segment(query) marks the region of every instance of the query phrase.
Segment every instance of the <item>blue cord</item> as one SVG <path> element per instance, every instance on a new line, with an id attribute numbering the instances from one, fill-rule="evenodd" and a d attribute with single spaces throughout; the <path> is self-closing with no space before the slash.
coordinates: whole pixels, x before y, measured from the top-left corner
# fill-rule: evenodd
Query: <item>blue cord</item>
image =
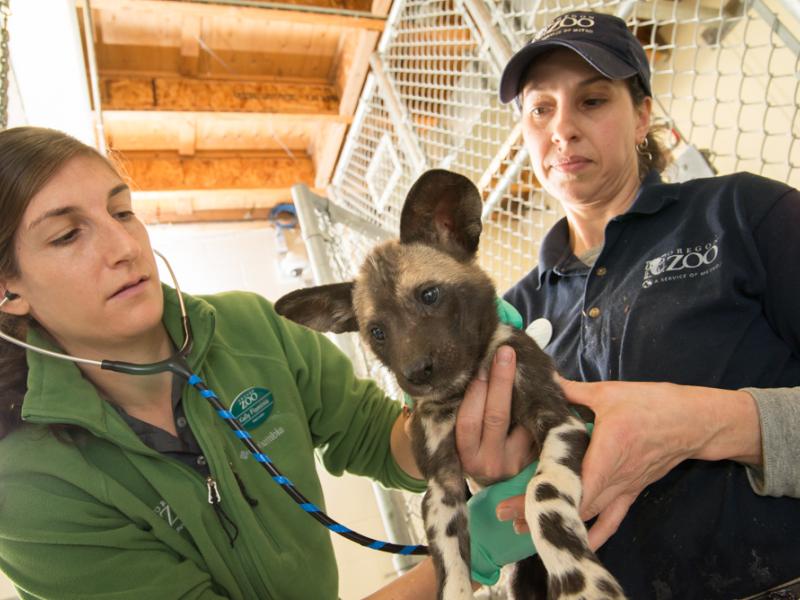
<path id="1" fill-rule="evenodd" d="M 331 531 L 359 544 L 372 549 L 394 554 L 409 555 L 425 555 L 429 553 L 427 547 L 422 545 L 404 545 L 376 540 L 355 532 L 334 520 L 299 492 L 289 479 L 282 474 L 267 455 L 262 452 L 253 442 L 249 433 L 243 429 L 241 425 L 231 412 L 223 406 L 214 392 L 207 387 L 200 377 L 194 374 L 190 374 L 187 381 L 200 392 L 201 396 L 209 400 L 217 413 L 228 425 L 247 448 L 254 457 L 267 471 L 275 482 L 307 513 L 321 523 Z"/>

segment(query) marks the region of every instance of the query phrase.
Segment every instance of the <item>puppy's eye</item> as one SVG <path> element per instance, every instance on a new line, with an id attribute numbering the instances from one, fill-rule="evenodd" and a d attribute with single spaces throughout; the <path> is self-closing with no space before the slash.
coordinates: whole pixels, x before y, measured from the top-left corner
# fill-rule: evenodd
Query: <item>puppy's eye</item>
<path id="1" fill-rule="evenodd" d="M 420 298 L 423 303 L 427 305 L 431 305 L 435 304 L 439 297 L 439 287 L 432 287 L 424 290 L 420 293 Z"/>
<path id="2" fill-rule="evenodd" d="M 376 341 L 385 341 L 385 334 L 382 328 L 376 326 L 371 328 L 370 333 Z"/>

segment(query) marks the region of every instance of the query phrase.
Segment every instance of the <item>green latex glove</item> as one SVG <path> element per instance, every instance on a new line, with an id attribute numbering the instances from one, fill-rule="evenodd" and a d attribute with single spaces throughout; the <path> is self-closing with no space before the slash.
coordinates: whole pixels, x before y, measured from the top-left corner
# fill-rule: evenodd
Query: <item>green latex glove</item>
<path id="1" fill-rule="evenodd" d="M 520 313 L 515 308 L 515 307 L 500 297 L 496 297 L 495 300 L 496 308 L 498 316 L 501 322 L 512 326 L 518 329 L 523 329 L 523 319 Z"/>
<path id="2" fill-rule="evenodd" d="M 524 495 L 528 484 L 535 472 L 539 461 L 532 463 L 511 479 L 496 483 L 483 489 L 468 501 L 471 554 L 471 572 L 473 580 L 485 585 L 492 585 L 497 582 L 502 566 L 521 560 L 536 553 L 530 533 L 518 534 L 514 531 L 512 521 L 499 521 L 496 516 L 496 509 L 500 502 L 514 496 Z M 593 423 L 587 423 L 586 428 L 591 436 L 593 429 Z"/>
<path id="3" fill-rule="evenodd" d="M 473 580 L 485 585 L 494 585 L 500 577 L 500 567 L 523 559 L 537 553 L 529 533 L 517 534 L 513 528 L 512 521 L 499 521 L 496 516 L 497 504 L 510 497 L 524 494 L 527 486 L 538 465 L 538 461 L 531 464 L 514 477 L 485 488 L 468 500 L 471 558 L 471 575 Z"/>
<path id="4" fill-rule="evenodd" d="M 511 325 L 517 329 L 521 329 L 523 325 L 523 320 L 521 314 L 509 303 L 500 297 L 496 297 L 495 300 L 496 311 L 501 322 L 507 324 Z M 409 410 L 413 410 L 413 399 L 408 394 L 403 392 L 403 400 L 404 404 Z"/>

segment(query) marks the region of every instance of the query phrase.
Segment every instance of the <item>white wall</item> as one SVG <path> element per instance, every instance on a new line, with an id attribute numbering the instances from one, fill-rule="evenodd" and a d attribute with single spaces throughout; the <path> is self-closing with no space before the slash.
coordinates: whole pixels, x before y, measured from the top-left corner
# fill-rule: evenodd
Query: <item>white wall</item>
<path id="1" fill-rule="evenodd" d="M 183 291 L 198 294 L 213 293 L 235 289 L 253 291 L 273 301 L 285 293 L 302 286 L 303 280 L 284 276 L 279 268 L 275 229 L 264 222 L 251 222 L 235 224 L 165 225 L 148 227 L 153 248 L 164 254 L 170 262 Z M 305 252 L 302 241 L 294 230 L 286 230 L 287 246 L 294 255 L 304 258 Z M 162 279 L 172 284 L 166 272 L 162 270 Z"/>
<path id="2" fill-rule="evenodd" d="M 9 35 L 10 54 L 16 87 L 12 90 L 9 117 L 9 127 L 28 124 L 58 129 L 72 135 L 87 144 L 95 146 L 94 122 L 90 104 L 88 86 L 74 0 L 10 0 Z"/>

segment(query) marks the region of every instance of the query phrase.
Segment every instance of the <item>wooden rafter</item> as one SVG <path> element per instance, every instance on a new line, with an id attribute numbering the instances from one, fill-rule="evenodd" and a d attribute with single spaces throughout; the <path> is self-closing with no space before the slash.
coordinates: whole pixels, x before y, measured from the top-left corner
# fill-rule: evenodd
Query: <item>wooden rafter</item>
<path id="1" fill-rule="evenodd" d="M 193 77 L 197 75 L 198 71 L 200 52 L 200 38 L 202 22 L 202 18 L 196 15 L 184 15 L 182 20 L 181 29 L 181 44 L 180 51 L 181 55 L 180 70 L 182 75 Z"/>
<path id="2" fill-rule="evenodd" d="M 322 132 L 327 124 L 348 125 L 350 118 L 337 115 L 322 115 L 245 113 L 130 111 L 105 111 L 104 118 L 108 147 L 118 151 L 181 151 L 185 154 L 191 154 L 189 143 L 195 150 L 280 151 L 290 155 L 305 152 L 314 138 Z"/>
<path id="3" fill-rule="evenodd" d="M 343 37 L 339 52 L 339 56 L 335 71 L 336 88 L 340 98 L 339 107 L 339 114 L 343 116 L 353 116 L 369 69 L 369 57 L 375 48 L 379 37 L 376 32 L 362 31 L 355 36 Z M 348 127 L 331 124 L 326 127 L 323 134 L 315 137 L 310 149 L 316 170 L 316 185 L 321 188 L 330 180 Z"/>
<path id="4" fill-rule="evenodd" d="M 392 3 L 392 0 L 372 0 L 371 5 L 370 12 L 376 15 L 383 16 L 387 16 L 387 15 Z"/>
<path id="5" fill-rule="evenodd" d="M 139 219 L 148 224 L 159 223 L 177 223 L 223 221 L 258 220 L 267 219 L 272 208 L 277 204 L 291 201 L 291 188 L 278 188 L 228 189 L 206 190 L 153 191 L 134 191 L 132 195 L 134 209 Z"/>
<path id="6" fill-rule="evenodd" d="M 383 19 L 370 16 L 368 12 L 361 16 L 316 10 L 312 6 L 304 6 L 299 4 L 295 7 L 288 6 L 284 9 L 262 8 L 224 4 L 186 2 L 178 0 L 91 0 L 92 8 L 101 10 L 130 11 L 149 11 L 157 13 L 167 12 L 204 17 L 222 17 L 248 19 L 261 19 L 267 21 L 281 21 L 317 25 L 321 27 L 342 27 L 383 31 L 385 24 Z M 77 4 L 80 8 L 85 6 L 84 0 L 78 0 Z"/>
<path id="7" fill-rule="evenodd" d="M 315 169 L 315 185 L 322 188 L 330 179 L 337 161 L 347 128 L 346 124 L 340 123 L 330 123 L 323 126 L 312 139 L 309 150 Z"/>

